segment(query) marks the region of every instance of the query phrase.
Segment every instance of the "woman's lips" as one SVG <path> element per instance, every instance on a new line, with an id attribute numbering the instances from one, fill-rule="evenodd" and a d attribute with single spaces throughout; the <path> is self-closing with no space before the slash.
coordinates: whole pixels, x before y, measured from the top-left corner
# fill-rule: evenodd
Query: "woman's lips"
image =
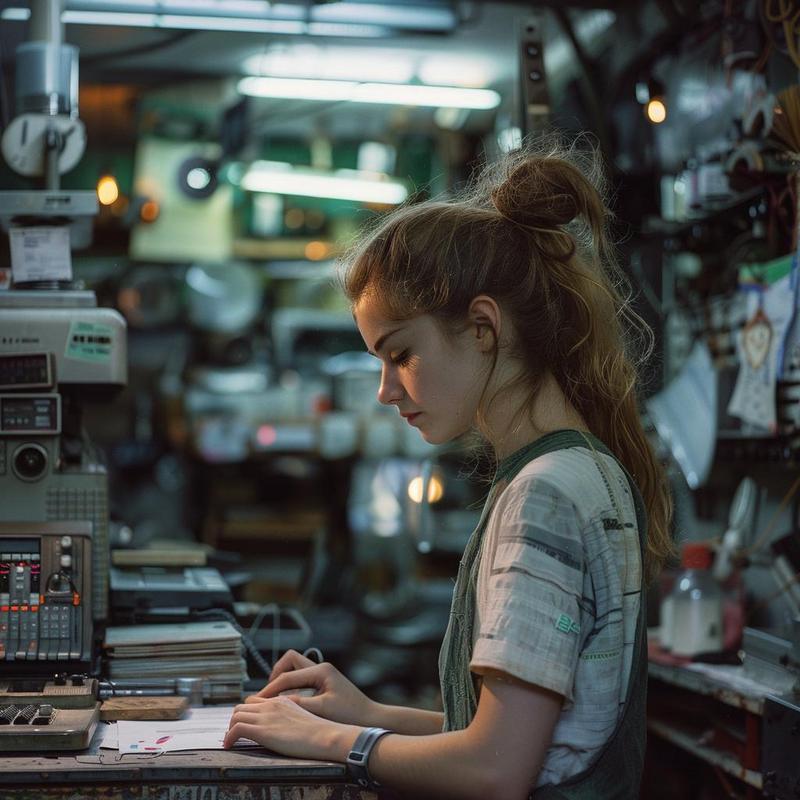
<path id="1" fill-rule="evenodd" d="M 403 416 L 409 424 L 413 424 L 414 420 L 419 416 L 421 412 L 416 412 L 414 413 L 408 414 L 404 414 L 400 415 Z"/>

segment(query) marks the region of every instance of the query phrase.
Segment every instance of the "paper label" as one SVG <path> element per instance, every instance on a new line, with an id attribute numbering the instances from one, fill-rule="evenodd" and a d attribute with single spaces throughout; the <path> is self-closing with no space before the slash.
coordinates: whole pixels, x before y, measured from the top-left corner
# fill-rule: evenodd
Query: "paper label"
<path id="1" fill-rule="evenodd" d="M 69 231 L 68 226 L 42 226 L 44 227 L 10 228 L 10 244 L 12 271 L 15 283 L 43 280 L 72 280 L 72 273 Z"/>
<path id="2" fill-rule="evenodd" d="M 112 355 L 113 341 L 113 330 L 111 326 L 96 323 L 76 321 L 71 324 L 64 355 L 71 359 L 95 362 L 109 361 Z"/>

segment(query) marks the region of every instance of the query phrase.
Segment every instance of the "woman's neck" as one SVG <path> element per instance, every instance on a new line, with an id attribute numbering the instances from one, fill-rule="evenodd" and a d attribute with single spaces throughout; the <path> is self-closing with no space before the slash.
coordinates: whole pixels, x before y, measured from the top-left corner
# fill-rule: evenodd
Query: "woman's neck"
<path id="1" fill-rule="evenodd" d="M 552 375 L 547 373 L 531 404 L 526 387 L 521 387 L 501 393 L 491 405 L 483 431 L 495 451 L 496 458 L 500 460 L 544 435 L 557 430 L 570 429 L 590 431 L 582 416 L 569 401 Z"/>

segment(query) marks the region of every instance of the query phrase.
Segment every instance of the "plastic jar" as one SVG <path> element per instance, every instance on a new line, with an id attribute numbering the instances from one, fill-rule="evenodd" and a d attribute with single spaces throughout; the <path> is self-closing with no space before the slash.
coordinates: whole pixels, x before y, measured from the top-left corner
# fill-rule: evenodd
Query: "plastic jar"
<path id="1" fill-rule="evenodd" d="M 692 657 L 700 653 L 721 651 L 723 646 L 722 590 L 710 572 L 713 556 L 710 548 L 705 544 L 687 543 L 682 548 L 682 572 L 677 576 L 672 593 L 672 625 L 671 650 L 674 655 Z"/>

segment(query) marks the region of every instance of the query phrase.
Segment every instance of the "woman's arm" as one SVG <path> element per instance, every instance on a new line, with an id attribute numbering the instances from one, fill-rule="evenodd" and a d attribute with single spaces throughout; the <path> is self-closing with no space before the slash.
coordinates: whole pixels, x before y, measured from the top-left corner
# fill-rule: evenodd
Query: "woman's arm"
<path id="1" fill-rule="evenodd" d="M 527 797 L 542 766 L 563 702 L 562 695 L 517 680 L 498 672 L 487 672 L 483 682 L 476 716 L 468 728 L 462 731 L 423 737 L 383 736 L 373 751 L 369 764 L 370 774 L 380 783 L 415 797 L 427 794 L 444 798 L 502 798 L 508 800 Z"/>
<path id="2" fill-rule="evenodd" d="M 514 679 L 499 673 L 486 671 L 476 715 L 467 730 L 423 735 L 390 734 L 380 739 L 370 758 L 369 771 L 377 781 L 408 796 L 486 800 L 512 800 L 526 798 L 543 763 L 563 701 L 561 695 Z M 257 698 L 235 709 L 223 746 L 230 747 L 241 737 L 248 737 L 277 752 L 292 756 L 344 762 L 362 727 L 320 718 L 301 707 L 300 701 L 308 698 L 288 697 Z"/>
<path id="3" fill-rule="evenodd" d="M 438 712 L 400 706 L 384 705 L 374 701 L 368 721 L 364 722 L 364 726 L 385 728 L 401 734 L 415 736 L 436 734 L 442 731 L 444 715 Z"/>

